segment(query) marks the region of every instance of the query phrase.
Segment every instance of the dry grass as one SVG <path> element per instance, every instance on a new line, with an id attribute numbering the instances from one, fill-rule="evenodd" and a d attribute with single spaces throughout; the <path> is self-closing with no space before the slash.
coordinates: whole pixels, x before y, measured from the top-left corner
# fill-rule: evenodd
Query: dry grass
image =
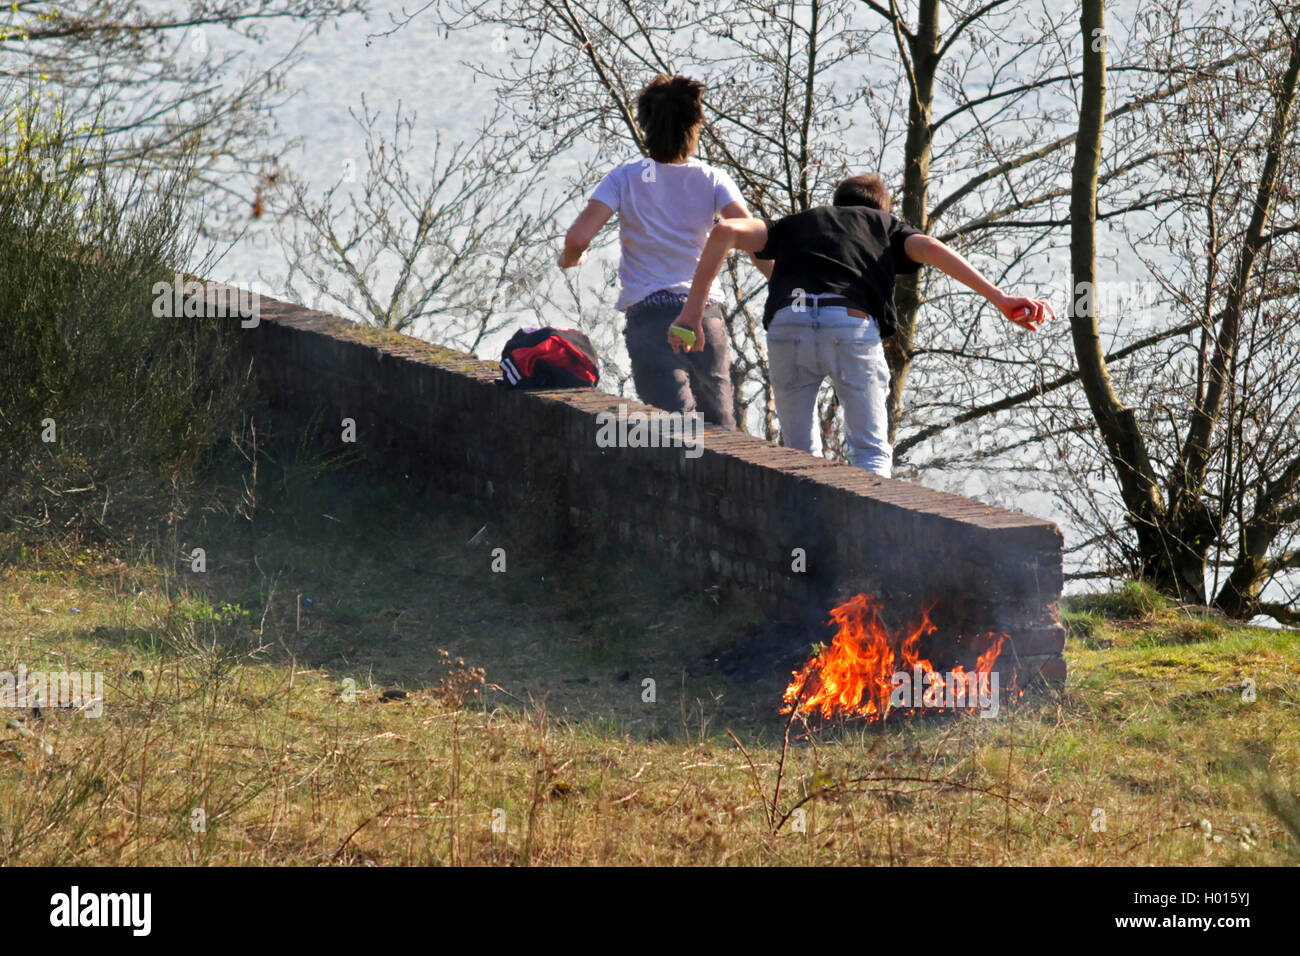
<path id="1" fill-rule="evenodd" d="M 1300 648 L 1293 633 L 1229 627 L 1177 629 L 1161 607 L 1127 623 L 1092 609 L 1072 618 L 1069 683 L 1063 696 L 1029 698 L 996 717 L 900 721 L 882 731 L 857 723 L 794 729 L 775 814 L 771 805 L 782 751 L 777 705 L 784 674 L 755 690 L 685 666 L 691 655 L 752 624 L 749 612 L 706 594 L 675 595 L 635 568 L 564 566 L 511 549 L 507 573 L 486 572 L 491 549 L 465 543 L 483 522 L 455 507 L 414 515 L 389 502 L 357 511 L 320 493 L 247 529 L 200 529 L 209 546 L 207 576 L 95 554 L 26 554 L 3 569 L 0 668 L 104 671 L 107 707 L 99 720 L 64 711 L 4 711 L 0 739 L 0 863 L 11 865 L 492 864 L 1276 864 L 1296 861 L 1298 844 L 1274 810 L 1300 789 Z M 659 674 L 656 703 L 641 701 L 641 674 Z M 1231 687 L 1254 680 L 1253 703 Z M 381 697 L 394 684 L 407 694 Z"/>

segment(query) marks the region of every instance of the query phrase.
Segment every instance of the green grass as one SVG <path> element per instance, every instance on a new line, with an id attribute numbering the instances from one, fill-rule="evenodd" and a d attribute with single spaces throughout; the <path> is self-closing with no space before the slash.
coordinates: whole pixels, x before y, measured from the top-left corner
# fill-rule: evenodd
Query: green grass
<path id="1" fill-rule="evenodd" d="M 668 584 L 636 562 L 587 553 L 564 560 L 517 544 L 474 508 L 434 499 L 410 509 L 394 489 L 318 474 L 257 512 L 253 523 L 215 520 L 184 529 L 185 546 L 206 548 L 208 573 L 192 574 L 181 560 L 125 560 L 103 552 L 8 548 L 0 607 L 0 668 L 102 670 L 106 684 L 105 714 L 97 720 L 58 710 L 0 712 L 0 807 L 0 864 L 969 864 L 1279 864 L 1297 861 L 1295 795 L 1300 788 L 1300 647 L 1293 632 L 1255 629 L 1173 607 L 1138 589 L 1067 601 L 1069 680 L 1063 693 L 1030 695 L 998 716 L 892 720 L 883 730 L 852 721 L 807 727 L 796 721 L 782 767 L 781 673 L 741 683 L 697 663 L 708 650 L 745 640 L 763 623 L 748 604 Z M 507 548 L 507 572 L 490 572 L 494 547 Z M 644 678 L 656 681 L 656 702 L 641 699 Z M 466 543 L 486 522 L 485 543 Z"/>

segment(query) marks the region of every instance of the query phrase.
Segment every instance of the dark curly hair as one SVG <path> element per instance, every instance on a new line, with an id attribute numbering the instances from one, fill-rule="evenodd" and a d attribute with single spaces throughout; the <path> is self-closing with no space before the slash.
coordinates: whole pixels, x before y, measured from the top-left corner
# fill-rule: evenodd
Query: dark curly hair
<path id="1" fill-rule="evenodd" d="M 704 84 L 696 80 L 680 75 L 670 77 L 662 74 L 654 77 L 638 94 L 636 120 L 644 135 L 647 150 L 652 158 L 658 162 L 671 163 L 689 159 L 698 144 L 699 130 L 704 118 L 702 103 Z"/>

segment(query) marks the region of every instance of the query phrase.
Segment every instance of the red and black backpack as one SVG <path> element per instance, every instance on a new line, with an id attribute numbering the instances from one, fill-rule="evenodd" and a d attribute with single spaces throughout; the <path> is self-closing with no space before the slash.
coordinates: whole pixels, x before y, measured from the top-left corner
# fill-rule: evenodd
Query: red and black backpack
<path id="1" fill-rule="evenodd" d="M 545 327 L 537 329 L 523 329 L 515 333 L 505 345 L 500 363 L 505 384 L 519 388 L 595 387 L 599 376 L 597 355 L 588 337 L 579 330 Z"/>

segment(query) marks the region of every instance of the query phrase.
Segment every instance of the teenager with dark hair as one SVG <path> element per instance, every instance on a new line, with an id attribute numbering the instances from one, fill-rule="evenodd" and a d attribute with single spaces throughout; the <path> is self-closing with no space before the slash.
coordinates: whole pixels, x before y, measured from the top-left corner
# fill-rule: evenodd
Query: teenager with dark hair
<path id="1" fill-rule="evenodd" d="M 701 302 L 731 248 L 746 250 L 761 260 L 773 260 L 764 319 L 772 387 L 785 445 L 810 452 L 817 395 L 823 381 L 829 376 L 842 407 L 851 463 L 889 478 L 893 462 L 885 410 L 890 377 L 882 340 L 895 333 L 894 285 L 897 275 L 915 273 L 923 264 L 937 267 L 989 300 L 1008 320 L 1032 331 L 1054 313 L 1046 302 L 1007 295 L 943 242 L 924 234 L 890 214 L 890 196 L 878 176 L 856 176 L 838 183 L 832 206 L 821 206 L 777 220 L 725 219 L 713 229 L 699 263 L 688 299 L 676 324 L 693 331 L 700 324 Z"/>
<path id="2" fill-rule="evenodd" d="M 657 76 L 639 93 L 636 117 L 649 155 L 617 167 L 605 177 L 567 233 L 559 264 L 563 269 L 582 264 L 591 241 L 612 215 L 619 214 L 621 291 L 616 307 L 626 314 L 625 339 L 639 399 L 667 411 L 700 412 L 706 421 L 735 429 L 728 343 L 719 290 L 713 278 L 701 292 L 697 347 L 690 353 L 677 352 L 669 345 L 668 327 L 683 308 L 701 252 L 716 218 L 743 220 L 750 215 L 731 176 L 695 158 L 704 118 L 701 83 L 686 76 Z"/>
<path id="3" fill-rule="evenodd" d="M 880 176 L 875 174 L 848 177 L 838 183 L 833 194 L 832 205 L 839 207 L 860 206 L 871 208 L 888 213 L 892 211 L 892 197 Z"/>

